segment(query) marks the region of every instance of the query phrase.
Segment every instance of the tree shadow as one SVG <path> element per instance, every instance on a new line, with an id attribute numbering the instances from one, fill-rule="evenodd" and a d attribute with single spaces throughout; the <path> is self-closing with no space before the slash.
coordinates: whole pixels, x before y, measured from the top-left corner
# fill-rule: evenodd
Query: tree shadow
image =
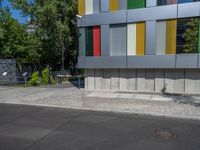
<path id="1" fill-rule="evenodd" d="M 165 92 L 167 91 L 167 85 L 166 83 L 161 91 L 163 97 L 171 98 L 175 103 L 184 104 L 189 104 L 196 107 L 200 107 L 200 95 L 196 96 L 198 95 L 193 95 L 177 94 Z"/>

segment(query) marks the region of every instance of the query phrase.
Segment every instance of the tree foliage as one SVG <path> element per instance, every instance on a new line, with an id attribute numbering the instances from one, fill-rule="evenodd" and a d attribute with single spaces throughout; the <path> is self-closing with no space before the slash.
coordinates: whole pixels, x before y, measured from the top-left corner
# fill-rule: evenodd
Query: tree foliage
<path id="1" fill-rule="evenodd" d="M 21 24 L 16 20 L 12 18 L 10 11 L 8 7 L 4 7 L 3 9 L 1 6 L 0 11 L 0 57 L 8 59 L 12 58 L 16 59 L 18 64 L 21 69 L 23 65 L 23 64 L 28 63 L 32 65 L 36 64 L 40 58 L 40 50 L 39 52 L 40 46 L 40 42 L 39 42 L 37 37 L 26 32 L 26 25 Z"/>
<path id="2" fill-rule="evenodd" d="M 64 55 L 65 69 L 75 68 L 77 61 L 77 54 L 78 56 L 77 48 L 78 44 L 77 39 L 76 24 L 77 4 L 77 0 L 9 0 L 13 7 L 20 10 L 24 16 L 30 17 L 30 21 L 24 24 L 20 24 L 17 20 L 13 19 L 13 18 L 8 7 L 2 7 L 2 0 L 0 0 L 0 58 L 12 58 L 16 59 L 19 66 L 22 70 L 23 65 L 29 64 L 34 68 L 38 68 L 42 69 L 49 65 L 54 69 L 61 69 L 61 58 L 62 54 Z M 26 28 L 31 24 L 34 28 L 34 32 L 28 33 Z"/>
<path id="3" fill-rule="evenodd" d="M 77 10 L 77 1 L 75 0 L 19 0 L 9 0 L 15 8 L 22 10 L 23 14 L 30 16 L 31 23 L 36 27 L 35 33 L 39 39 L 40 43 L 41 53 L 40 63 L 45 65 L 49 64 L 50 66 L 54 68 L 61 65 L 61 56 L 63 51 L 66 59 L 65 63 L 68 68 L 74 68 L 76 64 L 77 60 L 77 41 L 76 30 L 75 17 Z M 34 50 L 33 53 L 34 55 Z"/>
<path id="4" fill-rule="evenodd" d="M 185 31 L 183 35 L 184 41 L 185 39 L 185 44 L 183 48 L 183 51 L 186 53 L 196 53 L 198 48 L 198 40 L 199 24 L 199 19 L 197 18 L 191 18 L 193 19 L 189 19 L 191 20 L 187 22 L 186 25 L 187 29 Z"/>

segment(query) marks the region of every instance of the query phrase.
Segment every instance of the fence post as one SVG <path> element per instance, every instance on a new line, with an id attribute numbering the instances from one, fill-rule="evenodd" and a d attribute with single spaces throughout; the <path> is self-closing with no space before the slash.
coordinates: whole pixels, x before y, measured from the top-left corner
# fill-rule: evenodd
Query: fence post
<path id="1" fill-rule="evenodd" d="M 79 77 L 79 90 L 81 88 L 80 77 L 81 76 L 77 76 Z"/>
<path id="2" fill-rule="evenodd" d="M 27 84 L 27 77 L 25 77 L 25 87 Z"/>

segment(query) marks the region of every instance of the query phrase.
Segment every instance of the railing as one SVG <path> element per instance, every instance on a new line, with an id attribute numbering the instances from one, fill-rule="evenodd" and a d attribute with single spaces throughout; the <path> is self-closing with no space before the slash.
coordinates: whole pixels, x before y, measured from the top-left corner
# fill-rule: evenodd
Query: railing
<path id="1" fill-rule="evenodd" d="M 31 77 L 29 76 L 24 76 L 26 77 L 20 76 L 0 76 L 0 85 L 9 85 L 22 84 L 27 85 L 28 81 Z"/>
<path id="2" fill-rule="evenodd" d="M 80 90 L 81 86 L 81 79 L 85 77 L 81 74 L 79 75 L 58 75 L 56 76 L 57 82 L 57 84 L 62 84 L 63 80 L 66 78 L 70 80 L 71 80 L 72 83 L 73 81 L 72 80 L 74 79 L 74 81 L 78 80 L 78 87 Z"/>

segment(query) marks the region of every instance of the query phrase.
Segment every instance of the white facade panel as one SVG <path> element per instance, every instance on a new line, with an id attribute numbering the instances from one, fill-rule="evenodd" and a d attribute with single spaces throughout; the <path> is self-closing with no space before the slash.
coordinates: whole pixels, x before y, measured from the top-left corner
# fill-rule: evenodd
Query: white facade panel
<path id="1" fill-rule="evenodd" d="M 136 24 L 128 24 L 127 27 L 127 52 L 129 56 L 132 55 L 136 55 Z"/>
<path id="2" fill-rule="evenodd" d="M 91 14 L 93 14 L 94 13 L 93 8 L 94 4 L 93 6 L 93 0 L 85 0 L 85 11 L 86 15 Z"/>
<path id="3" fill-rule="evenodd" d="M 156 30 L 156 55 L 165 55 L 166 43 L 166 21 L 159 21 L 158 23 L 157 21 Z"/>

